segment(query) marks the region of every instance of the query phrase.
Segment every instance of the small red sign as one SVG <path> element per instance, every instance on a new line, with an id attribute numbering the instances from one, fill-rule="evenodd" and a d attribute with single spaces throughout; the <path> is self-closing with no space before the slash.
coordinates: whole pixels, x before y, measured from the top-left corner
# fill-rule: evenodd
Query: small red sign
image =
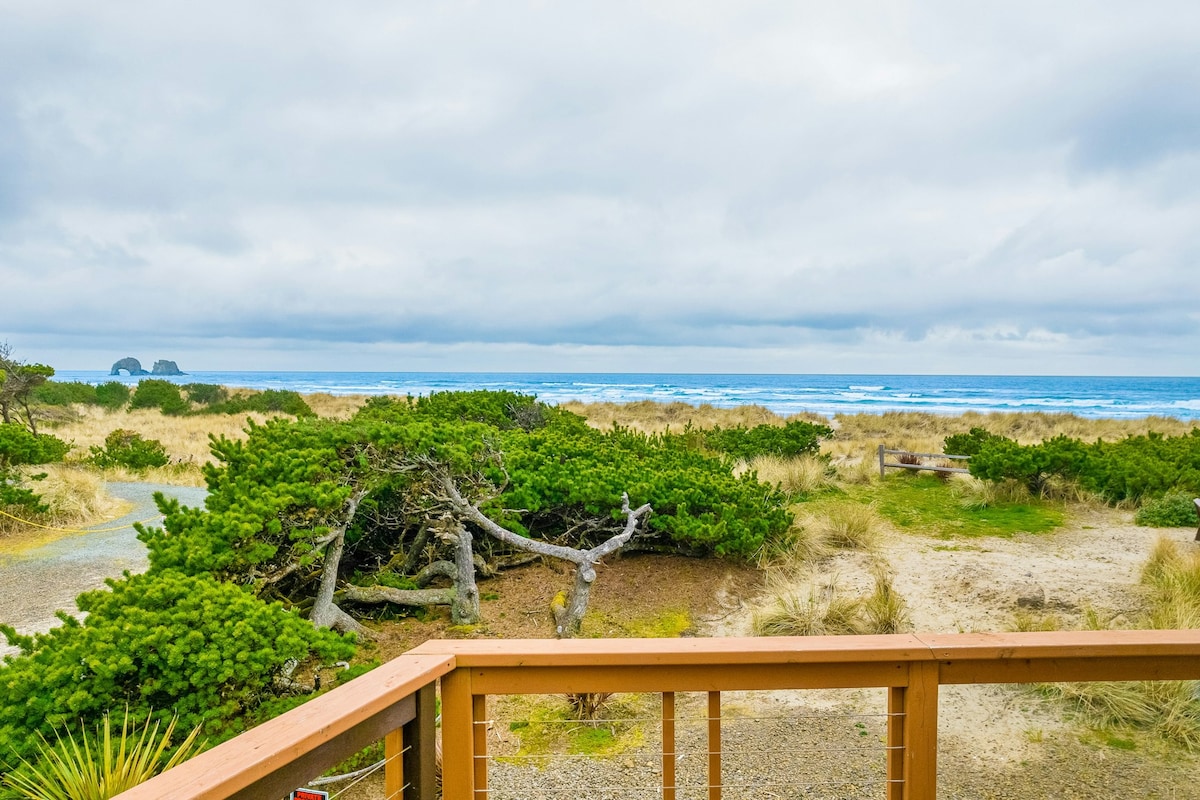
<path id="1" fill-rule="evenodd" d="M 328 800 L 330 794 L 322 791 L 307 789 L 296 789 L 291 794 L 291 800 Z"/>

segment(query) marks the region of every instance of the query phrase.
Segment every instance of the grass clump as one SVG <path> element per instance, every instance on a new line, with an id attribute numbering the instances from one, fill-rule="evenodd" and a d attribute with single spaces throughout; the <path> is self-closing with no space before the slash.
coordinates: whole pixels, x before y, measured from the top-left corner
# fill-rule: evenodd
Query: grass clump
<path id="1" fill-rule="evenodd" d="M 753 629 L 759 635 L 776 636 L 848 635 L 863 634 L 896 633 L 908 629 L 909 618 L 906 604 L 894 587 L 890 572 L 878 564 L 873 572 L 874 586 L 870 594 L 859 596 L 849 593 L 840 586 L 836 576 L 821 576 L 793 572 L 768 576 L 765 601 L 753 609 L 752 619 Z"/>
<path id="2" fill-rule="evenodd" d="M 643 706 L 647 704 L 642 696 L 631 694 L 582 694 L 563 697 L 534 696 L 515 699 L 505 715 L 511 718 L 507 729 L 519 739 L 515 756 L 523 763 L 560 753 L 608 757 L 639 747 L 644 741 L 644 732 L 637 720 L 645 716 Z M 580 702 L 586 702 L 587 708 L 580 708 Z M 504 756 L 498 756 L 498 760 L 505 760 Z"/>
<path id="3" fill-rule="evenodd" d="M 824 540 L 833 548 L 871 551 L 877 548 L 884 534 L 884 521 L 873 505 L 848 501 L 828 503 L 813 523 L 821 530 Z"/>
<path id="4" fill-rule="evenodd" d="M 760 482 L 776 485 L 785 493 L 791 497 L 804 497 L 832 487 L 835 482 L 835 473 L 830 466 L 827 459 L 816 455 L 805 455 L 794 457 L 784 457 L 772 455 L 761 455 L 751 460 L 747 465 L 749 469 L 755 472 Z"/>
<path id="5" fill-rule="evenodd" d="M 1191 750 L 1200 750 L 1200 681 L 1160 681 L 1063 683 L 1043 686 L 1042 691 L 1069 704 L 1091 725 L 1108 732 L 1145 731 Z M 1163 538 L 1158 541 L 1142 571 L 1141 581 L 1151 592 L 1150 606 L 1143 617 L 1133 621 L 1136 627 L 1158 629 L 1200 629 L 1200 552 L 1186 552 L 1174 541 Z M 1096 613 L 1087 613 L 1084 626 L 1095 630 L 1104 627 Z"/>

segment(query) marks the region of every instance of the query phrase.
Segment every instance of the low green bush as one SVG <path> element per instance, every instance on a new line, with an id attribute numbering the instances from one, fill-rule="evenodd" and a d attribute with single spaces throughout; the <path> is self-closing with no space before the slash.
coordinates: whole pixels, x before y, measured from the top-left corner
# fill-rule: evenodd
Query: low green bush
<path id="1" fill-rule="evenodd" d="M 123 429 L 118 429 L 111 432 L 106 438 L 104 448 L 94 446 L 90 447 L 91 455 L 87 461 L 101 468 L 124 467 L 136 470 L 165 466 L 170 462 L 163 443 L 153 439 L 143 439 L 139 432 Z"/>
<path id="2" fill-rule="evenodd" d="M 244 589 L 203 576 L 185 576 L 173 571 L 108 581 L 109 589 L 80 594 L 76 604 L 88 615 L 83 622 L 60 612 L 61 626 L 42 634 L 24 636 L 1 624 L 0 633 L 22 653 L 8 657 L 0 668 L 0 766 L 14 767 L 16 759 L 35 757 L 40 736 L 51 736 L 65 725 L 95 725 L 112 709 L 128 708 L 132 722 L 139 723 L 152 716 L 168 720 L 174 713 L 185 730 L 201 724 L 204 735 L 217 740 L 231 736 L 251 721 L 260 706 L 287 691 L 277 681 L 289 659 L 304 659 L 315 653 L 325 664 L 352 657 L 353 642 L 328 630 L 318 630 L 307 620 L 275 603 L 264 603 Z"/>
<path id="3" fill-rule="evenodd" d="M 130 408 L 134 409 L 149 408 L 157 408 L 167 415 L 179 415 L 186 414 L 189 410 L 189 404 L 182 396 L 179 386 L 166 380 L 158 379 L 146 379 L 139 382 L 130 402 Z"/>
<path id="4" fill-rule="evenodd" d="M 181 387 L 190 402 L 200 405 L 209 406 L 224 402 L 228 399 L 228 392 L 224 387 L 216 384 L 190 383 Z"/>
<path id="5" fill-rule="evenodd" d="M 48 380 L 35 388 L 32 393 L 32 400 L 39 404 L 53 406 L 64 406 L 78 403 L 91 405 L 96 403 L 96 389 L 92 385 L 81 382 L 61 382 Z"/>
<path id="6" fill-rule="evenodd" d="M 127 385 L 117 381 L 110 381 L 99 385 L 95 389 L 95 396 L 96 404 L 102 407 L 114 410 L 124 407 L 130 401 L 131 391 Z"/>
<path id="7" fill-rule="evenodd" d="M 1175 491 L 1167 493 L 1160 498 L 1147 501 L 1135 513 L 1135 524 L 1151 527 L 1181 527 L 1197 525 L 1197 515 L 1193 494 Z"/>
<path id="8" fill-rule="evenodd" d="M 717 427 L 699 434 L 704 446 L 743 461 L 750 461 L 759 456 L 795 457 L 803 455 L 814 455 L 819 452 L 821 440 L 833 434 L 831 429 L 826 426 L 804 421 L 793 420 L 783 426 L 761 425 L 750 428 L 737 427 L 724 429 Z M 687 431 L 688 435 L 694 435 L 695 431 Z"/>

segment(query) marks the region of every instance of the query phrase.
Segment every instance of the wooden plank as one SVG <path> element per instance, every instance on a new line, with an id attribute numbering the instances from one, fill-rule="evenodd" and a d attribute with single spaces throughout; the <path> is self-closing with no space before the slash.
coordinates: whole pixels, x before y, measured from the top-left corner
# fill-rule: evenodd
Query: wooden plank
<path id="1" fill-rule="evenodd" d="M 458 669 L 441 679 L 443 761 L 442 772 L 443 796 L 449 800 L 474 800 L 474 769 L 473 702 L 470 670 Z"/>
<path id="2" fill-rule="evenodd" d="M 403 771 L 408 783 L 405 800 L 435 800 L 437 792 L 437 711 L 436 686 L 429 685 L 419 690 L 416 695 L 417 709 L 416 718 L 404 727 L 404 737 L 410 744 L 403 756 Z"/>
<path id="3" fill-rule="evenodd" d="M 904 780 L 902 796 L 905 800 L 936 800 L 937 772 L 937 740 L 939 667 L 936 663 L 920 662 L 912 664 L 908 684 L 903 697 Z"/>
<path id="4" fill-rule="evenodd" d="M 923 471 L 931 471 L 943 473 L 947 473 L 970 474 L 970 469 L 928 465 L 912 464 L 892 463 L 889 462 L 882 465 L 886 468 L 894 468 Z"/>
<path id="5" fill-rule="evenodd" d="M 222 800 L 226 798 L 283 796 L 367 744 L 379 740 L 409 720 L 415 712 L 414 694 L 422 687 L 453 670 L 453 657 L 430 655 L 403 655 L 352 681 L 193 758 L 179 766 L 117 796 L 122 800 L 153 800 L 169 796 L 175 800 Z"/>
<path id="6" fill-rule="evenodd" d="M 908 455 L 923 458 L 934 458 L 952 460 L 969 460 L 971 456 L 945 454 L 925 453 L 920 453 L 908 451 L 886 449 L 882 451 L 887 454 L 902 455 Z"/>
<path id="7" fill-rule="evenodd" d="M 676 800 L 676 777 L 675 696 L 674 692 L 662 692 L 662 742 L 663 800 Z"/>
<path id="8" fill-rule="evenodd" d="M 428 640 L 409 653 L 454 656 L 457 667 L 475 667 L 641 665 L 693 665 L 716 666 L 744 664 L 829 664 L 907 661 L 930 659 L 929 645 L 914 634 L 855 636 L 687 638 L 671 639 L 588 639 Z"/>

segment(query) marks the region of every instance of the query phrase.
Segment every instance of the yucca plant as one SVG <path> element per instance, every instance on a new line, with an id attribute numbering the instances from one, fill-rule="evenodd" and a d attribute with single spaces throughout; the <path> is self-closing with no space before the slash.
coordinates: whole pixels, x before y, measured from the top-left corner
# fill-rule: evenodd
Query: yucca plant
<path id="1" fill-rule="evenodd" d="M 127 708 L 119 735 L 115 736 L 107 713 L 94 732 L 82 727 L 78 738 L 69 730 L 57 735 L 53 746 L 43 736 L 36 762 L 22 760 L 19 768 L 6 776 L 4 782 L 16 797 L 32 800 L 106 800 L 186 760 L 196 750 L 199 725 L 192 730 L 169 758 L 170 743 L 177 719 L 173 717 L 160 735 L 159 724 L 148 719 L 139 731 L 131 722 Z"/>

